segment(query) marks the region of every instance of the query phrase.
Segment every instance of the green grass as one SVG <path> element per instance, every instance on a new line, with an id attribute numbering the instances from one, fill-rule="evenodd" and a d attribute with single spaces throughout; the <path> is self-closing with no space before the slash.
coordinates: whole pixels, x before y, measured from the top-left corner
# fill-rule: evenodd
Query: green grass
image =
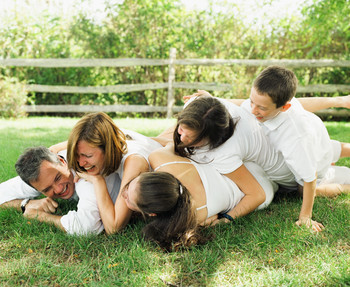
<path id="1" fill-rule="evenodd" d="M 144 223 L 140 221 L 130 224 L 123 232 L 109 237 L 104 235 L 81 237 L 67 235 L 50 225 L 26 219 L 17 211 L 10 209 L 0 209 L 0 286 L 7 286 L 350 286 L 350 195 L 342 195 L 335 199 L 317 198 L 314 207 L 314 218 L 326 225 L 326 230 L 318 234 L 314 234 L 307 229 L 297 227 L 294 223 L 298 216 L 302 199 L 291 196 L 277 196 L 268 209 L 254 213 L 238 220 L 231 224 L 215 226 L 209 230 L 215 234 L 215 239 L 205 245 L 175 253 L 164 253 L 156 246 L 146 242 L 139 235 Z M 4 181 L 16 175 L 14 165 L 18 156 L 27 147 L 39 145 L 49 146 L 67 138 L 70 130 L 78 119 L 43 117 L 32 117 L 27 119 L 13 120 L 0 120 L 0 182 Z M 119 126 L 131 129 L 150 136 L 156 135 L 174 122 L 173 120 L 127 119 L 114 119 Z M 326 125 L 333 139 L 350 142 L 350 123 L 328 122 Z M 60 201 L 62 213 L 73 207 L 66 202 Z M 349 159 L 342 159 L 339 164 L 350 166 Z"/>

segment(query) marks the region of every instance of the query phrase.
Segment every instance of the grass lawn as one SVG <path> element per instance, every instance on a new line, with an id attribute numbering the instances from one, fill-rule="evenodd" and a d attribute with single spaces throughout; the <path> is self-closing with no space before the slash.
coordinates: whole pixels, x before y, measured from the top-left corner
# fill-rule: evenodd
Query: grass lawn
<path id="1" fill-rule="evenodd" d="M 164 253 L 156 246 L 146 242 L 141 238 L 140 233 L 144 222 L 140 221 L 132 223 L 122 232 L 113 236 L 99 235 L 85 237 L 69 236 L 50 225 L 27 219 L 20 213 L 12 209 L 0 209 L 0 286 L 7 286 L 350 286 L 350 195 L 343 195 L 334 199 L 316 198 L 314 208 L 314 219 L 324 224 L 326 228 L 322 233 L 315 234 L 304 228 L 300 228 L 295 225 L 301 206 L 301 199 L 293 196 L 280 195 L 276 197 L 271 205 L 265 210 L 253 213 L 232 223 L 212 227 L 207 231 L 214 233 L 215 239 L 205 245 L 175 253 Z M 69 133 L 78 118 L 31 117 L 26 119 L 12 120 L 0 120 L 0 183 L 16 175 L 14 165 L 17 158 L 26 147 L 41 145 L 48 146 L 67 139 Z M 175 120 L 149 119 L 115 119 L 118 126 L 134 130 L 149 136 L 154 136 L 173 124 Z M 327 122 L 326 125 L 332 138 L 350 143 L 350 123 L 340 122 Z M 60 212 L 63 214 L 76 206 L 60 200 Z M 350 159 L 342 159 L 338 164 L 350 167 Z"/>

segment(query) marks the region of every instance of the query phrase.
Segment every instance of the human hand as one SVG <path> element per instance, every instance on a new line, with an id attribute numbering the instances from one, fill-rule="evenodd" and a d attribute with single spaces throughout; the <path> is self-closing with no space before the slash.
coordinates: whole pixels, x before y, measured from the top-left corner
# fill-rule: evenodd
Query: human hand
<path id="1" fill-rule="evenodd" d="M 54 213 L 56 210 L 58 206 L 58 203 L 54 200 L 52 198 L 46 197 L 45 198 L 39 199 L 35 199 L 30 200 L 26 206 L 26 210 L 29 209 L 38 210 L 43 211 L 49 213 Z"/>
<path id="2" fill-rule="evenodd" d="M 190 99 L 194 97 L 205 96 L 213 96 L 210 93 L 204 90 L 197 90 L 197 92 L 191 95 L 183 96 L 183 99 L 185 103 L 190 100 Z"/>
<path id="3" fill-rule="evenodd" d="M 309 228 L 311 227 L 313 231 L 318 232 L 322 231 L 324 228 L 324 226 L 316 221 L 315 221 L 308 217 L 301 217 L 303 218 L 299 218 L 298 222 L 297 220 L 296 223 L 299 227 L 300 226 L 304 225 Z"/>
<path id="4" fill-rule="evenodd" d="M 77 182 L 81 179 L 83 179 L 93 184 L 94 184 L 95 181 L 101 178 L 102 180 L 103 178 L 102 176 L 98 174 L 99 175 L 92 175 L 86 172 L 77 172 L 75 178 L 74 176 L 74 180 L 75 184 Z"/>
<path id="5" fill-rule="evenodd" d="M 61 151 L 67 149 L 67 141 L 63 141 L 65 142 L 61 142 L 51 146 L 48 148 L 51 152 L 56 153 L 56 154 Z"/>
<path id="6" fill-rule="evenodd" d="M 229 223 L 230 221 L 226 218 L 222 218 L 218 219 L 218 215 L 215 215 L 211 217 L 206 219 L 201 225 L 204 226 L 208 226 L 208 225 L 212 226 L 222 223 Z"/>
<path id="7" fill-rule="evenodd" d="M 27 218 L 32 219 L 36 219 L 46 214 L 49 214 L 45 212 L 44 211 L 30 208 L 26 208 L 24 213 L 23 216 L 25 216 Z"/>
<path id="8" fill-rule="evenodd" d="M 58 144 L 57 144 L 50 146 L 48 149 L 52 152 L 57 154 L 60 150 L 58 147 Z"/>

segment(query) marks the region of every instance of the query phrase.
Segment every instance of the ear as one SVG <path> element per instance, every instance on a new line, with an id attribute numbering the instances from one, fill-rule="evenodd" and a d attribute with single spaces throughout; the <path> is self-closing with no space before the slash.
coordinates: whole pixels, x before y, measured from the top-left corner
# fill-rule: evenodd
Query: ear
<path id="1" fill-rule="evenodd" d="M 286 111 L 291 107 L 291 103 L 289 102 L 288 102 L 283 106 L 282 107 L 281 112 L 285 112 Z"/>
<path id="2" fill-rule="evenodd" d="M 58 157 L 58 158 L 62 165 L 67 166 L 67 163 L 64 158 L 63 158 L 59 156 Z"/>
<path id="3" fill-rule="evenodd" d="M 153 217 L 158 215 L 155 213 L 149 213 L 148 215 Z"/>

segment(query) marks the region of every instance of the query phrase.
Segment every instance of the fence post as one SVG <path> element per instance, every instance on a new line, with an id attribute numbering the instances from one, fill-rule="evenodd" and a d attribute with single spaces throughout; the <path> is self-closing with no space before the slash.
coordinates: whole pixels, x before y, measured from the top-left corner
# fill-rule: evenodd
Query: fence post
<path id="1" fill-rule="evenodd" d="M 169 62 L 169 68 L 168 85 L 168 89 L 167 108 L 167 118 L 171 118 L 173 115 L 173 107 L 175 104 L 174 91 L 173 84 L 175 80 L 175 68 L 174 61 L 176 58 L 176 48 L 172 48 L 170 49 Z"/>

